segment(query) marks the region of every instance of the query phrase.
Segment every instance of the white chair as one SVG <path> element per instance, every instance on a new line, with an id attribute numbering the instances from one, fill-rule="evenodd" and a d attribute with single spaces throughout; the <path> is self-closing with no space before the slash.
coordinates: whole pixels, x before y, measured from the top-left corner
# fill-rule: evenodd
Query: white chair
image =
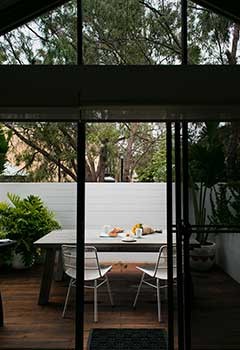
<path id="1" fill-rule="evenodd" d="M 94 322 L 97 322 L 98 318 L 97 309 L 97 291 L 99 287 L 106 283 L 110 299 L 111 305 L 114 305 L 107 273 L 111 270 L 112 266 L 100 266 L 97 251 L 95 247 L 91 246 L 85 246 L 85 259 L 84 282 L 93 282 L 93 286 L 89 285 L 85 285 L 86 288 L 94 289 Z M 65 301 L 62 317 L 66 316 L 65 315 L 71 289 L 72 286 L 76 286 L 76 245 L 62 245 L 63 266 L 65 272 L 70 278 L 69 285 Z M 101 281 L 98 283 L 99 279 L 104 279 Z"/>
<path id="2" fill-rule="evenodd" d="M 156 289 L 157 293 L 158 318 L 158 321 L 161 322 L 161 311 L 160 288 L 167 288 L 167 283 L 160 285 L 160 281 L 168 281 L 167 254 L 167 245 L 163 245 L 159 250 L 158 256 L 156 264 L 150 264 L 144 268 L 144 266 L 140 267 L 136 266 L 136 268 L 142 272 L 142 276 L 133 305 L 135 309 L 136 305 L 142 285 L 143 283 Z M 176 247 L 177 246 L 173 245 L 173 279 L 176 279 L 177 272 L 176 271 Z M 145 279 L 146 274 L 146 278 L 155 279 L 155 284 L 151 283 Z"/>

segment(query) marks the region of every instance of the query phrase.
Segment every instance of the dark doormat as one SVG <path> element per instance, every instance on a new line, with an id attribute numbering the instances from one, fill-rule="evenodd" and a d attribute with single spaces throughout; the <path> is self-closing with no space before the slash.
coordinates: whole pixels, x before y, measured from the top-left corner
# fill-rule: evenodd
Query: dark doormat
<path id="1" fill-rule="evenodd" d="M 88 343 L 88 350 L 167 350 L 167 334 L 165 330 L 161 329 L 92 329 L 89 336 Z"/>

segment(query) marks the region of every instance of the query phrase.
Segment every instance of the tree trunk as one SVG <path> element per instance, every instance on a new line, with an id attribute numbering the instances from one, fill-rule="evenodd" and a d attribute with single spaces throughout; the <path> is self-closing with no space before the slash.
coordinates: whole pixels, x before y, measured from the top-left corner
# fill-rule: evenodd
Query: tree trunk
<path id="1" fill-rule="evenodd" d="M 239 30 L 240 28 L 238 24 L 234 24 L 233 29 L 233 33 L 232 44 L 231 51 L 227 50 L 226 54 L 228 59 L 228 63 L 231 65 L 235 65 L 237 62 L 237 50 L 239 38 Z"/>
<path id="2" fill-rule="evenodd" d="M 107 165 L 108 155 L 107 146 L 108 148 L 108 139 L 106 139 L 102 141 L 102 145 L 100 151 L 99 159 L 97 169 L 97 181 L 100 182 L 104 182 L 105 173 Z"/>
<path id="3" fill-rule="evenodd" d="M 131 169 L 133 157 L 133 147 L 136 136 L 139 126 L 139 124 L 137 123 L 133 123 L 129 125 L 131 126 L 130 133 L 130 137 L 129 135 L 127 146 L 125 155 L 124 164 L 123 181 L 126 182 L 131 182 Z"/>

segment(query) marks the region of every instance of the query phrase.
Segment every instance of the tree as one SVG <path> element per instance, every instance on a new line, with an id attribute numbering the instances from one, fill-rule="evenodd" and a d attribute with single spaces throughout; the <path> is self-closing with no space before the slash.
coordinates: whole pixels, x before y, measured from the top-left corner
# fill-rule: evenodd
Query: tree
<path id="1" fill-rule="evenodd" d="M 225 160 L 223 146 L 219 136 L 219 122 L 206 122 L 204 127 L 203 127 L 198 141 L 189 146 L 189 175 L 192 193 L 193 205 L 195 221 L 195 225 L 199 225 L 202 227 L 197 227 L 197 233 L 196 238 L 201 244 L 205 244 L 207 242 L 208 232 L 202 232 L 203 227 L 206 223 L 207 216 L 206 205 L 207 192 L 208 190 L 212 191 L 217 183 L 224 179 L 225 164 Z"/>
<path id="2" fill-rule="evenodd" d="M 120 155 L 124 156 L 124 181 L 130 181 L 138 167 L 147 163 L 148 157 L 154 150 L 155 144 L 161 135 L 163 128 L 163 124 L 139 123 L 87 123 L 86 134 L 86 181 L 104 181 L 104 177 L 106 173 L 111 173 L 116 179 L 120 178 L 119 170 Z M 17 152 L 16 159 L 18 163 L 24 163 L 32 180 L 37 181 L 45 180 L 54 181 L 76 181 L 77 176 L 76 149 L 77 146 L 76 141 L 77 127 L 75 123 L 15 123 L 5 122 L 5 126 L 9 128 L 25 145 L 21 152 Z"/>
<path id="3" fill-rule="evenodd" d="M 154 1 L 146 0 L 84 0 L 83 5 L 83 32 L 84 36 L 83 45 L 84 63 L 89 64 L 179 64 L 181 57 L 181 21 L 180 0 L 158 0 Z M 66 4 L 5 35 L 0 42 L 0 62 L 4 63 L 25 64 L 76 64 L 77 60 L 76 51 L 77 43 L 76 24 L 76 1 L 71 0 Z M 239 38 L 239 25 L 233 23 L 229 20 L 208 10 L 189 2 L 188 12 L 189 52 L 189 62 L 195 64 L 236 64 L 239 59 L 237 53 Z"/>
<path id="4" fill-rule="evenodd" d="M 143 166 L 138 168 L 137 171 L 138 178 L 140 182 L 166 182 L 167 171 L 166 150 L 166 136 L 165 132 L 164 132 L 161 137 L 155 145 L 155 151 L 151 153 L 151 157 L 149 160 L 147 164 L 147 166 Z"/>
<path id="5" fill-rule="evenodd" d="M 30 178 L 35 181 L 47 180 L 46 179 L 55 181 L 58 176 L 58 181 L 68 181 L 72 179 L 76 181 L 76 124 L 72 123 L 42 123 L 38 122 L 30 123 L 15 123 L 5 122 L 4 125 L 18 138 L 22 141 L 24 146 L 16 147 L 20 150 L 16 152 L 16 159 L 17 163 L 24 163 Z"/>
<path id="6" fill-rule="evenodd" d="M 52 11 L 4 35 L 0 41 L 0 63 L 5 64 L 77 64 L 76 25 L 76 5 L 75 1 L 69 1 L 66 5 L 59 7 Z"/>

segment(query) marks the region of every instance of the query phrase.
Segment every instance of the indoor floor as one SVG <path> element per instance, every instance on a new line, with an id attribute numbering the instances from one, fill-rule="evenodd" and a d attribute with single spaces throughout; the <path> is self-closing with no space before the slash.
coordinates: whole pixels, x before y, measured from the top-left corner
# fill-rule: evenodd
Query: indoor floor
<path id="1" fill-rule="evenodd" d="M 5 327 L 0 330 L 0 349 L 74 349 L 74 291 L 66 314 L 66 318 L 62 319 L 61 314 L 68 281 L 54 282 L 51 293 L 50 303 L 44 307 L 37 304 L 40 278 L 40 266 L 27 271 L 10 271 L 1 273 L 0 282 L 5 314 Z M 194 293 L 192 320 L 192 346 L 193 350 L 208 349 L 224 350 L 231 349 L 240 349 L 240 333 L 239 329 L 240 319 L 240 285 L 219 269 L 215 268 L 211 273 L 193 273 Z M 162 307 L 163 322 L 159 324 L 157 320 L 156 300 L 155 291 L 147 286 L 143 287 L 136 310 L 133 310 L 132 306 L 140 276 L 133 264 L 115 264 L 109 276 L 116 306 L 112 308 L 110 304 L 105 286 L 99 289 L 99 321 L 96 325 L 93 321 L 93 314 L 92 291 L 87 290 L 85 298 L 85 314 L 84 341 L 86 349 L 89 330 L 94 327 L 101 328 L 162 328 L 167 329 L 167 303 L 163 300 Z"/>

